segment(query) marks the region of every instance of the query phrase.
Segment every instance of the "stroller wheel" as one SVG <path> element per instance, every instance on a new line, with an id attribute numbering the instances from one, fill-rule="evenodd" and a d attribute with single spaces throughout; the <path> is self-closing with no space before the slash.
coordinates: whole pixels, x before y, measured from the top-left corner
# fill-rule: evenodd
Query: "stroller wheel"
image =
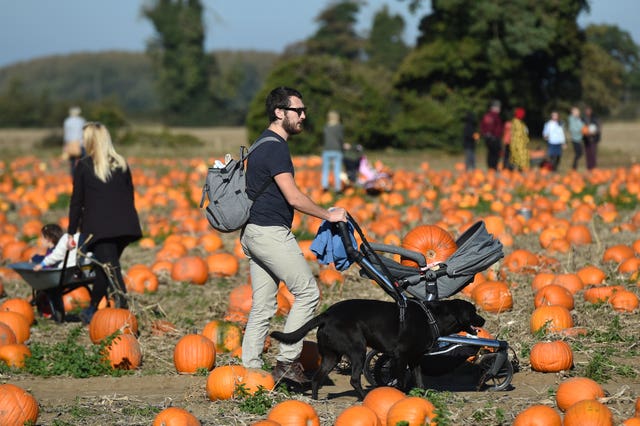
<path id="1" fill-rule="evenodd" d="M 370 350 L 367 354 L 363 371 L 366 380 L 374 387 L 385 386 L 398 386 L 398 379 L 393 376 L 391 361 L 391 357 L 387 354 L 373 350 Z M 411 374 L 407 368 L 406 375 L 408 376 Z M 409 377 L 405 377 L 405 384 L 407 381 Z"/>
<path id="2" fill-rule="evenodd" d="M 499 391 L 509 389 L 513 377 L 514 369 L 513 365 L 506 352 L 500 353 L 493 352 L 481 355 L 476 362 L 480 372 L 480 377 L 477 388 L 479 390 L 494 390 Z M 497 372 L 494 375 L 492 369 Z M 501 366 L 496 364 L 501 362 Z"/>

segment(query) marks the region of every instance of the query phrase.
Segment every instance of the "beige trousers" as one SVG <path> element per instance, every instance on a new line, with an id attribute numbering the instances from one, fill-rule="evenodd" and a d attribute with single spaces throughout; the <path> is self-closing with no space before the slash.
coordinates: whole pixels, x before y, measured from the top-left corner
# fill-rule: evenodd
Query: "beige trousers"
<path id="1" fill-rule="evenodd" d="M 271 318 L 275 315 L 277 308 L 277 295 L 279 282 L 283 281 L 295 299 L 285 323 L 284 332 L 290 332 L 296 330 L 314 316 L 320 295 L 316 280 L 292 232 L 284 226 L 262 226 L 247 224 L 241 235 L 241 244 L 244 252 L 249 259 L 252 288 L 252 305 L 244 335 L 242 349 L 242 359 L 244 367 L 261 368 L 263 364 L 261 357 L 265 340 L 269 330 Z M 302 341 L 292 345 L 280 344 L 277 360 L 287 362 L 295 361 L 300 355 L 302 348 Z"/>

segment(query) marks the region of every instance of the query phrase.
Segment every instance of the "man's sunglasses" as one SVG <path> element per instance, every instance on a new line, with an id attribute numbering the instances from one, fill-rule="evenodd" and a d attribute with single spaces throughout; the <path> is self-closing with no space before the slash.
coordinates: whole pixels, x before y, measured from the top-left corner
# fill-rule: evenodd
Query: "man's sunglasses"
<path id="1" fill-rule="evenodd" d="M 307 108 L 305 107 L 294 108 L 281 106 L 282 107 L 278 107 L 278 108 L 289 111 L 294 111 L 298 114 L 299 118 L 303 112 L 304 113 L 306 114 Z"/>

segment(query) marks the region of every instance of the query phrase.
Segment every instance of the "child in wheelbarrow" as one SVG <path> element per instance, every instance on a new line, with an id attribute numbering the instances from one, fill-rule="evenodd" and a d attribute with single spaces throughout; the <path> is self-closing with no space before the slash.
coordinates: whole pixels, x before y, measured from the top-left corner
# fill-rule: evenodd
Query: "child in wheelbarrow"
<path id="1" fill-rule="evenodd" d="M 41 230 L 41 235 L 47 246 L 47 251 L 45 255 L 34 255 L 31 260 L 35 264 L 33 268 L 36 271 L 46 268 L 55 268 L 60 266 L 66 254 L 69 235 L 63 232 L 62 228 L 56 224 L 45 224 Z M 69 253 L 66 266 L 76 266 L 76 261 L 77 249 L 73 248 Z M 80 234 L 76 233 L 73 237 L 77 245 Z"/>

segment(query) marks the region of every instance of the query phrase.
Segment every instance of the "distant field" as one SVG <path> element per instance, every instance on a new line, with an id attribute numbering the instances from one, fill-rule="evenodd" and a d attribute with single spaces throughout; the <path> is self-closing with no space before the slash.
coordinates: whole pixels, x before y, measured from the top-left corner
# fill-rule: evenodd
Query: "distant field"
<path id="1" fill-rule="evenodd" d="M 241 144 L 249 143 L 246 129 L 238 127 L 218 127 L 214 128 L 170 128 L 173 133 L 187 133 L 195 136 L 204 142 L 205 147 L 189 147 L 178 150 L 174 149 L 154 148 L 153 155 L 210 157 L 222 155 L 227 152 L 235 153 Z M 603 139 L 599 149 L 599 166 L 604 167 L 626 166 L 640 162 L 640 122 L 614 122 L 603 124 Z M 45 137 L 60 133 L 61 129 L 0 129 L 0 154 L 3 159 L 29 154 L 47 156 L 52 154 L 53 150 L 39 152 L 38 143 Z M 414 152 L 389 151 L 367 153 L 373 159 L 380 159 L 393 167 L 412 168 L 427 160 L 433 168 L 451 168 L 455 163 L 463 160 L 461 155 L 452 156 L 439 152 L 424 150 Z M 123 154 L 130 156 L 146 156 L 145 148 L 127 147 Z M 477 154 L 477 165 L 484 168 L 485 151 L 480 143 Z M 566 168 L 573 153 L 570 146 L 565 154 L 561 168 Z M 153 131 L 160 130 L 160 127 L 144 126 L 139 129 Z"/>

